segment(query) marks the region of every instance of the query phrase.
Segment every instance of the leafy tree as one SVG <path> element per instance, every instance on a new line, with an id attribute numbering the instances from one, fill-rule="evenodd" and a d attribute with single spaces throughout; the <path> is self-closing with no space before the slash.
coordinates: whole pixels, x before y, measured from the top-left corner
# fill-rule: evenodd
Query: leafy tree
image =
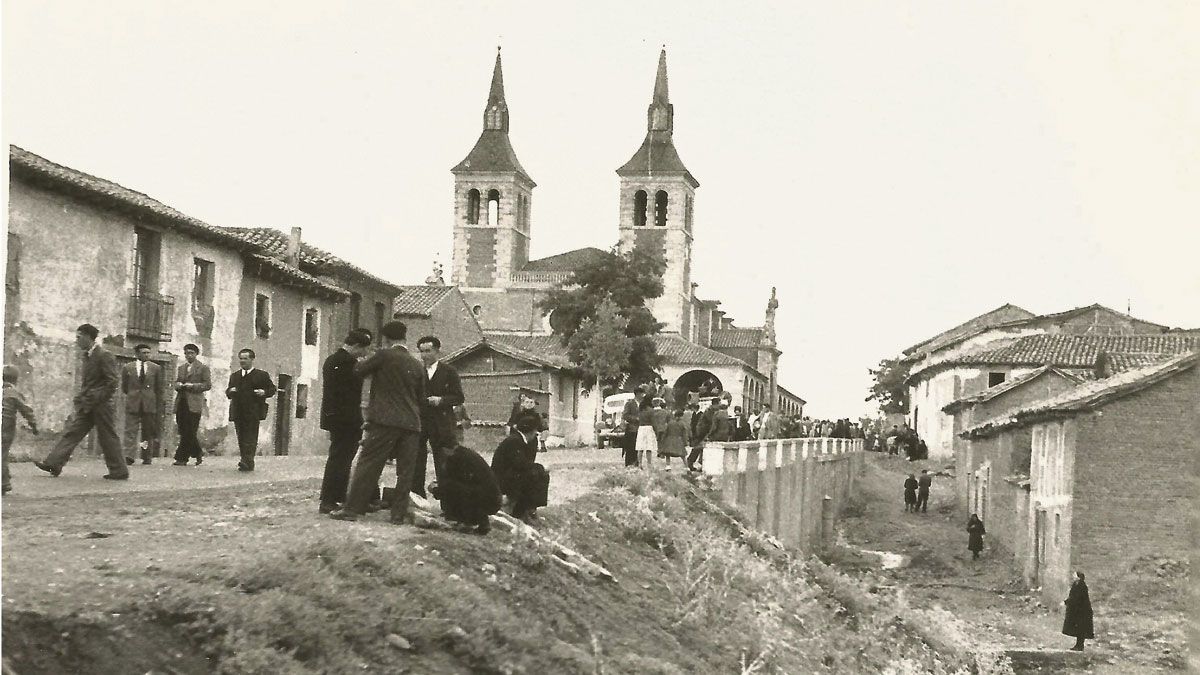
<path id="1" fill-rule="evenodd" d="M 552 291 L 540 304 L 544 315 L 551 315 L 551 327 L 569 349 L 571 359 L 580 366 L 585 379 L 610 384 L 627 376 L 634 381 L 644 381 L 653 377 L 662 362 L 651 337 L 665 325 L 657 321 L 646 304 L 663 293 L 662 276 L 665 270 L 665 260 L 640 246 L 621 254 L 615 247 L 595 261 L 576 269 L 570 278 L 559 288 Z M 600 344 L 595 336 L 603 331 L 611 335 L 612 321 L 599 315 L 600 307 L 609 303 L 623 322 L 623 336 L 629 339 L 629 351 L 618 376 L 609 377 L 592 368 L 607 363 L 613 354 L 609 346 Z M 576 341 L 572 340 L 587 320 L 591 320 L 586 337 Z"/>
<path id="2" fill-rule="evenodd" d="M 875 380 L 865 401 L 878 401 L 880 411 L 885 414 L 902 413 L 907 413 L 909 408 L 908 393 L 908 386 L 904 383 L 909 374 L 910 364 L 899 359 L 884 359 L 879 362 L 879 368 L 868 370 Z"/>
<path id="3" fill-rule="evenodd" d="M 577 363 L 585 386 L 590 387 L 597 383 L 608 384 L 617 382 L 622 378 L 629 363 L 634 341 L 625 334 L 629 323 L 619 312 L 619 308 L 608 298 L 599 304 L 593 317 L 584 318 L 579 327 L 570 337 L 567 344 L 573 360 Z"/>

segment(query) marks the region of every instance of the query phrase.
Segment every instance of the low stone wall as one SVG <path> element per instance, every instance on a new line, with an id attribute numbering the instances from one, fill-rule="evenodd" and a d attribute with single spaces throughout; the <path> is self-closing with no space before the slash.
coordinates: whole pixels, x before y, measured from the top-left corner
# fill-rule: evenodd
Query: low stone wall
<path id="1" fill-rule="evenodd" d="M 861 471 L 864 459 L 862 439 L 799 438 L 727 443 L 708 443 L 704 449 L 704 472 L 713 478 L 725 501 L 741 510 L 758 530 L 776 537 L 787 546 L 811 551 L 822 543 L 822 537 L 832 537 L 834 520 L 854 490 L 854 477 Z"/>

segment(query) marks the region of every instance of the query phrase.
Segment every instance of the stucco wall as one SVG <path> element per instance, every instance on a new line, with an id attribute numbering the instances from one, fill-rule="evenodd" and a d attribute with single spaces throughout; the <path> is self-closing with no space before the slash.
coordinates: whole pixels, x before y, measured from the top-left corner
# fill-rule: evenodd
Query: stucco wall
<path id="1" fill-rule="evenodd" d="M 132 268 L 135 225 L 158 231 L 162 237 L 158 292 L 175 297 L 170 341 L 157 344 L 156 362 L 172 365 L 182 358 L 182 346 L 190 342 L 202 347 L 201 359 L 212 366 L 214 383 L 228 377 L 227 355 L 232 347 L 243 261 L 236 251 L 204 242 L 173 229 L 155 227 L 118 212 L 83 202 L 76 197 L 13 180 L 10 184 L 9 230 L 19 241 L 17 308 L 5 314 L 16 320 L 5 331 L 5 360 L 22 370 L 22 386 L 43 421 L 44 434 L 29 441 L 39 447 L 52 442 L 70 412 L 80 363 L 73 341 L 75 327 L 84 322 L 95 324 L 114 353 L 146 340 L 126 338 L 129 298 L 133 287 Z M 213 262 L 215 319 L 210 338 L 200 335 L 191 312 L 194 257 Z M 226 433 L 227 406 L 223 396 L 210 394 L 201 429 L 202 442 L 207 445 L 219 441 Z M 174 393 L 168 389 L 164 397 L 163 450 L 173 451 L 175 428 L 170 416 Z M 168 367 L 166 376 L 173 379 L 175 371 Z"/>

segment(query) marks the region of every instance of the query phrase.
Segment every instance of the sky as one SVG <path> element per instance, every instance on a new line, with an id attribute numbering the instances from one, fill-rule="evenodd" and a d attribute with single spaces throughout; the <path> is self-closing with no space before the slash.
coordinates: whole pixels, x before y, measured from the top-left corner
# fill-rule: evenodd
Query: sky
<path id="1" fill-rule="evenodd" d="M 719 300 L 738 326 L 760 325 L 772 286 L 779 290 L 780 382 L 809 402 L 805 412 L 830 418 L 867 412 L 868 367 L 927 337 L 1009 301 L 1039 314 L 1097 303 L 1171 326 L 1200 327 L 1200 40 L 1200 2 L 1054 2 L 654 2 L 166 2 L 10 0 L 3 3 L 2 139 L 59 163 L 118 182 L 214 225 L 302 227 L 305 240 L 397 283 L 422 283 L 435 257 L 450 267 L 453 181 L 449 169 L 465 157 L 479 135 L 496 47 L 501 45 L 513 146 L 533 180 L 532 257 L 617 242 L 617 169 L 641 144 L 659 49 L 667 48 L 677 150 L 697 180 L 693 272 L 703 298 Z"/>

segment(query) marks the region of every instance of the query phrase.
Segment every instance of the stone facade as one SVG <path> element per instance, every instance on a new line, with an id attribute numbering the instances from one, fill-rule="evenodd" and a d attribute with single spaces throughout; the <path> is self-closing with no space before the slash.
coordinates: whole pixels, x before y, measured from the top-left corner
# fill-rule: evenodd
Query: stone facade
<path id="1" fill-rule="evenodd" d="M 619 192 L 619 246 L 622 253 L 639 246 L 661 257 L 666 266 L 663 276 L 663 294 L 651 302 L 651 309 L 657 319 L 666 325 L 661 330 L 691 337 L 691 267 L 693 236 L 691 219 L 696 191 L 684 176 L 658 177 L 648 174 L 638 176 L 621 176 Z M 659 198 L 660 192 L 664 199 L 661 222 Z"/>

